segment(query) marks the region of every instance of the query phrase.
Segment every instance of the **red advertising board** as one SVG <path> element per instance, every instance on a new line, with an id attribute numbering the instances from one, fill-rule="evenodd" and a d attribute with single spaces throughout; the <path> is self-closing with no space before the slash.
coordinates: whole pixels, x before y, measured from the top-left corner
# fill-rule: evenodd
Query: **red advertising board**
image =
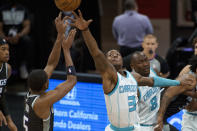
<path id="1" fill-rule="evenodd" d="M 145 14 L 148 16 L 150 17 L 148 18 L 155 19 L 169 19 L 170 17 L 170 0 L 137 0 L 139 11 L 140 13 Z"/>

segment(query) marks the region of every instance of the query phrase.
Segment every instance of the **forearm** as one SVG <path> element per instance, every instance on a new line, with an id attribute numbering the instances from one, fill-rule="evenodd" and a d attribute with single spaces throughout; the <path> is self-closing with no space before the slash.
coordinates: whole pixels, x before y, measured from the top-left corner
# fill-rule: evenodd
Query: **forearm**
<path id="1" fill-rule="evenodd" d="M 30 21 L 28 20 L 26 21 L 25 21 L 23 29 L 22 28 L 21 32 L 18 33 L 19 37 L 21 37 L 25 35 L 28 35 L 30 31 Z"/>
<path id="2" fill-rule="evenodd" d="M 61 50 L 61 46 L 62 40 L 63 39 L 62 34 L 58 34 L 58 35 L 53 48 L 48 59 L 47 65 L 49 66 L 53 66 L 55 68 L 58 63 L 60 55 Z"/>
<path id="3" fill-rule="evenodd" d="M 162 121 L 164 117 L 164 115 L 165 113 L 167 108 L 171 101 L 173 97 L 168 95 L 166 92 L 162 98 L 159 111 L 158 112 L 158 118 L 159 116 Z"/>
<path id="4" fill-rule="evenodd" d="M 6 37 L 3 31 L 3 24 L 4 23 L 0 22 L 0 36 L 4 38 L 5 37 Z"/>
<path id="5" fill-rule="evenodd" d="M 70 50 L 68 49 L 63 49 L 64 55 L 66 66 L 66 67 L 70 66 L 73 66 L 73 62 L 71 57 L 70 54 Z"/>
<path id="6" fill-rule="evenodd" d="M 96 69 L 102 73 L 106 72 L 106 70 L 108 70 L 112 68 L 108 61 L 107 60 L 105 56 L 99 48 L 98 48 L 96 40 L 94 38 L 89 30 L 89 29 L 85 31 L 82 31 L 82 34 L 86 44 L 92 57 L 93 57 L 95 63 Z"/>
<path id="7" fill-rule="evenodd" d="M 49 105 L 50 106 L 52 105 L 63 97 L 73 88 L 77 81 L 76 74 L 74 75 L 75 74 L 71 75 L 72 74 L 68 75 L 67 73 L 67 80 L 64 82 L 60 84 L 53 90 L 48 92 L 49 100 L 47 102 Z M 64 53 L 65 63 L 66 63 L 66 67 L 71 66 L 73 66 L 73 63 L 70 55 L 70 51 L 67 49 L 63 49 Z"/>
<path id="8" fill-rule="evenodd" d="M 96 57 L 99 53 L 99 49 L 96 41 L 92 35 L 89 29 L 88 30 L 82 31 L 82 34 L 85 42 L 89 50 L 91 55 L 93 56 L 91 57 Z"/>
<path id="9" fill-rule="evenodd" d="M 67 74 L 67 80 L 72 80 L 70 81 L 75 80 L 73 82 L 77 81 L 76 80 L 76 73 L 75 68 L 73 68 L 74 67 L 74 65 L 72 59 L 70 55 L 70 51 L 66 49 L 62 50 L 64 51 L 65 62 L 66 64 L 66 68 L 68 71 L 68 67 L 73 66 L 72 68 L 74 69 L 73 71 L 72 69 L 72 73 L 74 74 L 70 75 Z"/>
<path id="10" fill-rule="evenodd" d="M 136 81 L 138 81 L 138 85 L 140 86 L 144 86 L 157 87 L 162 87 L 175 86 L 180 85 L 180 82 L 176 80 L 172 80 L 156 76 L 157 77 L 141 77 Z"/>
<path id="11" fill-rule="evenodd" d="M 176 80 L 167 79 L 165 78 L 159 77 L 155 76 L 157 77 L 153 77 L 154 82 L 153 86 L 156 87 L 165 87 L 172 86 L 176 86 L 180 85 L 180 81 Z"/>

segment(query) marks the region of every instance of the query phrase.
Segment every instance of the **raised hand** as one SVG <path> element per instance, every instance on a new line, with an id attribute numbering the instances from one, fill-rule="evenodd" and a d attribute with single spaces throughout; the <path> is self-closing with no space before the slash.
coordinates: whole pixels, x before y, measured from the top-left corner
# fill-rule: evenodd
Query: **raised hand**
<path id="1" fill-rule="evenodd" d="M 64 34 L 67 26 L 66 18 L 67 20 L 68 18 L 66 15 L 62 20 L 62 12 L 60 12 L 58 16 L 57 18 L 56 16 L 55 23 L 57 32 L 61 34 Z"/>
<path id="2" fill-rule="evenodd" d="M 70 25 L 75 27 L 78 28 L 78 29 L 83 31 L 88 29 L 89 24 L 94 20 L 91 20 L 91 19 L 87 21 L 84 19 L 80 10 L 78 10 L 78 14 L 80 15 L 77 15 L 73 10 L 72 13 L 74 15 L 75 19 L 74 19 L 70 17 L 67 18 L 70 19 L 72 22 Z"/>
<path id="3" fill-rule="evenodd" d="M 69 33 L 66 39 L 64 34 L 64 39 L 62 45 L 63 48 L 66 49 L 70 49 L 71 46 L 75 37 L 76 31 L 76 29 L 72 29 Z"/>

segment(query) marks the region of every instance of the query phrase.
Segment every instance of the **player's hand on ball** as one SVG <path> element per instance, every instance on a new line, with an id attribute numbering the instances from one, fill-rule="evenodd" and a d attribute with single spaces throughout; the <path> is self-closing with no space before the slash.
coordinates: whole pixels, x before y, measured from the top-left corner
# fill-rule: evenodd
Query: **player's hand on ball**
<path id="1" fill-rule="evenodd" d="M 60 12 L 58 16 L 57 18 L 56 16 L 55 22 L 56 28 L 58 33 L 63 34 L 65 33 L 67 25 L 66 19 L 68 19 L 68 18 L 66 15 L 62 20 L 62 12 Z"/>
<path id="2" fill-rule="evenodd" d="M 70 17 L 69 18 L 72 22 L 70 25 L 75 27 L 78 28 L 78 29 L 83 31 L 88 29 L 89 24 L 94 20 L 91 20 L 91 19 L 87 21 L 84 19 L 80 10 L 78 10 L 78 14 L 80 15 L 77 15 L 73 10 L 72 12 L 75 17 L 75 19 L 74 19 Z"/>

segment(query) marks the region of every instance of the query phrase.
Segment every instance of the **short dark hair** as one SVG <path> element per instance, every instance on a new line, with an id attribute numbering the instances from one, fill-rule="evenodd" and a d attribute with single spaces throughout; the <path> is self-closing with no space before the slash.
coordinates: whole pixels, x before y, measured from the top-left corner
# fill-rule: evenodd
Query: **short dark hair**
<path id="1" fill-rule="evenodd" d="M 133 60 L 137 59 L 136 58 L 136 54 L 138 56 L 142 54 L 142 52 L 138 51 L 136 51 L 131 54 L 130 63 L 133 63 Z"/>
<path id="2" fill-rule="evenodd" d="M 134 9 L 136 8 L 136 4 L 137 5 L 135 0 L 125 0 L 124 4 L 124 8 L 125 10 Z"/>
<path id="3" fill-rule="evenodd" d="M 191 57 L 189 61 L 189 63 L 191 66 L 190 65 L 190 69 L 192 72 L 196 72 L 197 66 L 197 55 L 195 55 Z"/>
<path id="4" fill-rule="evenodd" d="M 34 91 L 41 91 L 44 84 L 47 82 L 48 78 L 48 77 L 45 71 L 40 69 L 35 69 L 37 70 L 34 70 L 29 74 L 27 82 L 29 88 Z"/>

